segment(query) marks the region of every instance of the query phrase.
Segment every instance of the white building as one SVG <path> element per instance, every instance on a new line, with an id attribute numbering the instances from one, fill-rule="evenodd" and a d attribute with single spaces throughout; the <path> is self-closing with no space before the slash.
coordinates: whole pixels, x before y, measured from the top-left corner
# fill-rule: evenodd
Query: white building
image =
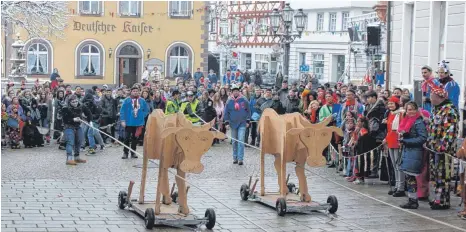
<path id="1" fill-rule="evenodd" d="M 303 8 L 304 12 L 308 14 L 308 25 L 300 39 L 296 39 L 291 45 L 290 58 L 290 67 L 289 71 L 291 79 L 296 79 L 304 74 L 308 72 L 300 72 L 300 66 L 305 65 L 309 65 L 309 72 L 319 77 L 321 83 L 339 81 L 342 76 L 345 72 L 349 72 L 348 75 L 353 76 L 357 79 L 361 79 L 366 71 L 364 56 L 363 65 L 359 64 L 362 61 L 358 58 L 356 63 L 349 55 L 350 46 L 350 39 L 347 28 L 351 19 L 364 14 L 368 15 L 374 12 L 372 8 L 376 3 L 376 1 L 327 1 L 323 2 L 311 1 L 289 1 L 294 9 Z"/>
<path id="2" fill-rule="evenodd" d="M 466 5 L 464 1 L 411 1 L 407 2 L 395 1 L 391 3 L 391 35 L 390 68 L 389 76 L 391 87 L 397 86 L 413 88 L 414 80 L 421 80 L 421 67 L 424 65 L 430 65 L 435 71 L 438 66 L 438 62 L 445 59 L 450 62 L 449 65 L 454 79 L 461 87 L 463 96 L 466 83 L 466 43 L 463 42 L 466 37 L 465 23 L 466 19 L 465 17 Z M 463 102 L 464 97 L 460 97 L 460 102 Z"/>
<path id="3" fill-rule="evenodd" d="M 280 67 L 280 56 L 274 53 L 273 46 L 278 47 L 278 38 L 273 38 L 270 26 L 270 14 L 274 8 L 281 9 L 284 5 L 283 1 L 220 1 L 218 2 L 211 2 L 211 16 L 209 28 L 210 32 L 208 45 L 209 55 L 209 67 L 223 75 L 226 70 L 234 67 L 243 71 L 248 70 L 254 71 L 258 69 L 266 71 L 271 75 L 275 75 Z M 230 41 L 227 50 L 222 45 L 224 36 L 230 37 L 236 35 L 236 40 Z M 218 65 L 212 65 L 218 61 Z"/>

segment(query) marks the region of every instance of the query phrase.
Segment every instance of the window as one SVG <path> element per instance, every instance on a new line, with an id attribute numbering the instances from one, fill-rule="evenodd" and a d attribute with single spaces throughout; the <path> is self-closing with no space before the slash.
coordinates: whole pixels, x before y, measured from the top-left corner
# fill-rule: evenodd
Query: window
<path id="1" fill-rule="evenodd" d="M 210 25 L 209 30 L 212 34 L 213 33 L 217 32 L 217 20 L 214 14 L 210 14 Z"/>
<path id="2" fill-rule="evenodd" d="M 252 57 L 251 53 L 246 53 L 245 56 L 246 54 L 245 64 L 246 70 L 248 70 L 252 69 L 251 65 L 251 61 Z"/>
<path id="3" fill-rule="evenodd" d="M 330 13 L 329 16 L 330 21 L 329 24 L 329 31 L 333 32 L 336 31 L 336 13 Z"/>
<path id="4" fill-rule="evenodd" d="M 317 79 L 321 79 L 323 78 L 324 68 L 324 54 L 313 54 L 313 70 L 315 77 L 319 78 Z"/>
<path id="5" fill-rule="evenodd" d="M 141 14 L 141 2 L 139 1 L 120 1 L 119 4 L 119 12 L 121 16 L 140 16 Z"/>
<path id="6" fill-rule="evenodd" d="M 259 29 L 259 35 L 267 35 L 268 31 L 268 19 L 266 18 L 261 18 L 259 21 L 260 26 Z"/>
<path id="7" fill-rule="evenodd" d="M 170 16 L 173 17 L 190 17 L 192 12 L 192 6 L 191 1 L 170 1 Z"/>
<path id="8" fill-rule="evenodd" d="M 244 31 L 244 35 L 252 35 L 253 33 L 253 25 L 254 21 L 252 19 L 248 19 L 244 28 L 245 28 Z"/>
<path id="9" fill-rule="evenodd" d="M 300 67 L 302 65 L 306 65 L 306 53 L 299 53 L 299 63 Z"/>
<path id="10" fill-rule="evenodd" d="M 102 75 L 100 67 L 100 61 L 101 55 L 99 49 L 95 46 L 91 44 L 88 44 L 83 47 L 82 48 L 80 52 L 80 60 L 79 75 L 84 76 L 98 76 Z"/>
<path id="11" fill-rule="evenodd" d="M 79 4 L 80 4 L 79 7 L 80 14 L 89 15 L 100 15 L 102 12 L 101 1 L 80 1 Z"/>
<path id="12" fill-rule="evenodd" d="M 322 31 L 323 29 L 324 19 L 323 14 L 319 13 L 321 14 L 317 14 L 317 25 L 316 30 L 318 31 Z"/>
<path id="13" fill-rule="evenodd" d="M 275 56 L 271 56 L 270 69 L 270 74 L 272 75 L 276 75 L 277 73 L 277 68 L 278 64 L 277 59 Z"/>
<path id="14" fill-rule="evenodd" d="M 255 55 L 256 69 L 257 69 L 265 71 L 269 71 L 269 62 L 268 55 L 262 54 L 257 54 Z"/>
<path id="15" fill-rule="evenodd" d="M 177 47 L 172 48 L 169 55 L 170 67 L 169 66 L 170 73 L 174 76 L 178 75 L 182 75 L 188 68 L 189 64 L 189 57 L 188 52 L 186 48 L 179 46 L 175 46 Z"/>
<path id="16" fill-rule="evenodd" d="M 235 21 L 233 21 L 231 29 L 231 34 L 235 35 L 239 35 L 239 23 L 236 19 Z"/>
<path id="17" fill-rule="evenodd" d="M 342 31 L 347 31 L 348 27 L 349 12 L 343 12 L 342 15 Z"/>
<path id="18" fill-rule="evenodd" d="M 220 22 L 220 35 L 227 35 L 228 33 L 228 22 Z"/>
<path id="19" fill-rule="evenodd" d="M 49 71 L 48 66 L 49 68 L 49 51 L 46 45 L 42 43 L 33 43 L 29 48 L 27 54 L 27 73 L 30 74 L 47 74 Z"/>

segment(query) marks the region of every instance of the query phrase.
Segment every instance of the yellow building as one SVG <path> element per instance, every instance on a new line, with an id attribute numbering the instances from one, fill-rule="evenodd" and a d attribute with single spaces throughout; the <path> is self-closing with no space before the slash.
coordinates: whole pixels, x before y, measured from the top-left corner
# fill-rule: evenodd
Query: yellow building
<path id="1" fill-rule="evenodd" d="M 148 75 L 156 66 L 161 74 L 167 77 L 174 77 L 187 71 L 194 73 L 200 67 L 202 72 L 207 72 L 208 53 L 207 48 L 208 29 L 205 15 L 207 10 L 205 2 L 193 1 L 174 1 L 166 2 L 144 1 L 77 1 L 69 3 L 70 12 L 74 15 L 70 19 L 63 39 L 55 38 L 29 38 L 21 32 L 25 45 L 28 78 L 43 78 L 48 79 L 53 69 L 57 68 L 62 79 L 68 84 L 91 85 L 111 84 L 118 85 L 123 83 L 130 86 L 136 82 L 140 82 L 143 75 Z M 143 73 L 147 66 L 148 72 Z"/>

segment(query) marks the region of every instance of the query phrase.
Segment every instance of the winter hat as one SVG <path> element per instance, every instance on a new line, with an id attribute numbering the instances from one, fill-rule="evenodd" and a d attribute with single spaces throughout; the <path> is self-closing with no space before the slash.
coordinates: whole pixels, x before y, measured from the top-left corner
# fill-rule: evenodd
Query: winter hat
<path id="1" fill-rule="evenodd" d="M 388 102 L 392 102 L 398 105 L 400 104 L 400 99 L 399 98 L 395 96 L 391 96 L 388 100 Z"/>
<path id="2" fill-rule="evenodd" d="M 232 91 L 237 90 L 239 90 L 239 86 L 235 84 L 233 84 L 231 88 Z"/>

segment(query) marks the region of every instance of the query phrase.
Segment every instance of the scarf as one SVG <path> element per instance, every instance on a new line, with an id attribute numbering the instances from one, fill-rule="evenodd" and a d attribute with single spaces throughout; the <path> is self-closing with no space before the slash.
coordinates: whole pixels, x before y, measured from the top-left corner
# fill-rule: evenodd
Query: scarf
<path id="1" fill-rule="evenodd" d="M 428 90 L 428 83 L 433 81 L 434 79 L 433 75 L 432 77 L 431 75 L 427 80 L 423 81 L 421 87 L 422 92 L 427 92 Z"/>
<path id="2" fill-rule="evenodd" d="M 416 115 L 412 116 L 405 115 L 405 117 L 401 121 L 399 126 L 398 129 L 399 132 L 405 133 L 409 132 L 411 128 L 414 124 L 417 119 L 421 116 L 419 112 L 417 112 Z"/>
<path id="3" fill-rule="evenodd" d="M 392 123 L 392 131 L 398 131 L 400 122 L 400 118 L 401 112 L 398 108 L 397 110 L 390 112 L 390 113 L 395 115 L 395 117 Z"/>
<path id="4" fill-rule="evenodd" d="M 137 117 L 139 109 L 140 109 L 139 101 L 139 97 L 135 97 L 131 96 L 133 110 L 133 114 L 135 118 Z"/>
<path id="5" fill-rule="evenodd" d="M 239 111 L 240 110 L 240 106 L 238 102 L 238 101 L 242 96 L 241 92 L 236 99 L 232 94 L 232 98 L 234 101 L 234 107 L 236 111 Z"/>
<path id="6" fill-rule="evenodd" d="M 443 78 L 439 78 L 439 82 L 444 85 L 453 80 L 451 77 L 452 76 L 450 76 Z"/>
<path id="7" fill-rule="evenodd" d="M 316 123 L 317 115 L 317 109 L 312 109 L 311 112 L 311 117 L 310 115 L 311 123 Z"/>

